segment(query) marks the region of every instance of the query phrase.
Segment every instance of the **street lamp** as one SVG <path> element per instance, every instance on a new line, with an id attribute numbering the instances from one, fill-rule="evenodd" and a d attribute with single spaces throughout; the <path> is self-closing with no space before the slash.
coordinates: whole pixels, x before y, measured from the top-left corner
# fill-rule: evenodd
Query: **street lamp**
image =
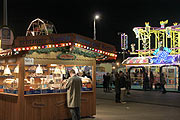
<path id="1" fill-rule="evenodd" d="M 95 15 L 94 18 L 94 40 L 96 40 L 96 20 L 100 18 L 99 15 Z"/>

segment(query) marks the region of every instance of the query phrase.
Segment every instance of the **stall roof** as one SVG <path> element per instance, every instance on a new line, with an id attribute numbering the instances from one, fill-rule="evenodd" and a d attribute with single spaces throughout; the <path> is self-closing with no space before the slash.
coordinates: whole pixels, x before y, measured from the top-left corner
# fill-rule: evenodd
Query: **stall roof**
<path id="1" fill-rule="evenodd" d="M 125 65 L 138 65 L 145 64 L 149 64 L 149 58 L 147 57 L 129 57 L 123 61 L 122 64 Z"/>
<path id="2" fill-rule="evenodd" d="M 72 33 L 68 33 L 66 34 L 55 34 L 40 36 L 27 36 L 17 37 L 14 42 L 14 47 L 13 51 L 20 51 L 24 50 L 24 51 L 28 49 L 29 50 L 33 50 L 45 48 L 59 47 L 63 47 L 68 46 L 74 47 L 87 50 L 88 51 L 90 51 L 98 53 L 104 56 L 108 56 L 108 59 L 116 59 L 117 55 L 115 54 L 116 50 L 115 46 L 99 41 L 91 39 L 91 38 L 83 36 L 78 34 Z M 98 57 L 98 58 L 104 60 L 101 58 L 107 58 L 105 57 Z"/>
<path id="3" fill-rule="evenodd" d="M 41 36 L 25 36 L 17 37 L 14 41 L 14 47 L 22 47 L 35 46 L 49 44 L 54 44 L 65 43 L 72 42 L 70 43 L 75 43 L 90 47 L 95 49 L 99 49 L 104 51 L 111 52 L 115 53 L 116 51 L 116 50 L 115 46 L 109 44 L 96 40 L 94 40 L 88 37 L 83 36 L 78 34 L 72 33 L 68 33 L 66 34 L 53 34 Z"/>
<path id="4" fill-rule="evenodd" d="M 73 33 L 69 33 L 65 34 L 54 34 L 42 36 L 26 36 L 18 37 L 14 40 L 14 44 L 12 50 L 12 55 L 11 53 L 10 55 L 8 51 L 8 50 L 3 51 L 1 56 L 14 55 L 18 54 L 19 52 L 26 51 L 32 51 L 43 52 L 48 52 L 50 51 L 52 52 L 59 51 L 61 47 L 62 48 L 68 47 L 73 49 L 75 53 L 81 53 L 79 54 L 84 55 L 87 57 L 92 57 L 96 56 L 96 58 L 101 60 L 108 59 L 116 59 L 117 55 L 115 53 L 116 51 L 115 46 L 99 41 L 77 34 Z M 47 50 L 43 50 L 47 48 L 51 48 Z M 93 56 L 89 56 L 90 53 Z M 15 54 L 13 54 L 13 53 L 17 53 Z"/>

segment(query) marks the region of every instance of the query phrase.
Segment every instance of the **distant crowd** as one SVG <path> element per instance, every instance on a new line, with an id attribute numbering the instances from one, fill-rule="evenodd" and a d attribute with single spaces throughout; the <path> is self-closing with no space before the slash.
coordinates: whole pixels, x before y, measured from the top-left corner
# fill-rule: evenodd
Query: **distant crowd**
<path id="1" fill-rule="evenodd" d="M 116 92 L 115 98 L 115 102 L 120 103 L 124 102 L 124 100 L 123 99 L 125 94 L 129 95 L 130 93 L 132 79 L 131 81 L 130 76 L 128 72 L 124 73 L 121 71 L 119 72 L 115 72 L 107 73 L 103 75 L 103 88 L 104 92 L 112 92 L 113 86 L 115 89 L 115 94 Z M 155 85 L 155 89 L 157 89 L 159 86 L 159 89 L 161 89 L 163 94 L 166 93 L 166 90 L 164 86 L 166 83 L 166 81 L 163 73 L 160 74 L 160 82 L 155 82 L 154 76 L 152 71 L 151 70 L 149 78 L 147 72 L 144 72 L 142 77 L 143 81 L 143 88 L 145 91 L 149 89 L 150 90 L 152 90 L 153 86 L 153 84 Z M 134 75 L 136 80 L 136 72 Z"/>

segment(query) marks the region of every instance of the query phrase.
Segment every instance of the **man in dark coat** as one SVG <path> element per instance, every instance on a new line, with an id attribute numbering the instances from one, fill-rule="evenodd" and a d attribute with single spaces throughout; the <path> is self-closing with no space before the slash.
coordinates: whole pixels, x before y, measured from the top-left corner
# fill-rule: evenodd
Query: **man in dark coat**
<path id="1" fill-rule="evenodd" d="M 115 94 L 116 92 L 115 97 L 115 101 L 116 103 L 120 103 L 120 96 L 121 92 L 120 83 L 120 76 L 117 72 L 115 75 Z"/>
<path id="2" fill-rule="evenodd" d="M 126 103 L 124 102 L 124 98 L 126 87 L 125 89 L 126 85 L 125 76 L 123 72 L 121 71 L 119 72 L 120 78 L 120 87 L 121 91 L 120 102 L 122 103 Z"/>

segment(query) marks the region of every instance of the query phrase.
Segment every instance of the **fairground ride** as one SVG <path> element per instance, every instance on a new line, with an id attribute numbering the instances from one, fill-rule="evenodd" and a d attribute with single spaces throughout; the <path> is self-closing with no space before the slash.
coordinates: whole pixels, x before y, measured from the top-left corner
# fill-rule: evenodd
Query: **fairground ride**
<path id="1" fill-rule="evenodd" d="M 166 47 L 172 50 L 170 54 L 173 55 L 180 54 L 180 24 L 174 23 L 174 25 L 173 26 L 169 26 L 165 27 L 165 26 L 168 22 L 168 20 L 164 21 L 160 21 L 160 27 L 153 27 L 149 26 L 149 22 L 145 22 L 145 27 L 137 27 L 133 28 L 133 30 L 135 33 L 138 40 L 138 50 L 130 53 L 133 54 L 138 54 L 139 57 L 152 56 L 152 55 L 156 49 L 160 48 L 162 45 L 162 47 Z"/>
<path id="2" fill-rule="evenodd" d="M 53 33 L 57 33 L 56 29 L 53 23 L 49 21 L 42 19 L 36 18 L 38 19 L 33 20 L 30 24 L 26 32 L 26 36 L 30 36 L 43 35 L 48 35 Z"/>

